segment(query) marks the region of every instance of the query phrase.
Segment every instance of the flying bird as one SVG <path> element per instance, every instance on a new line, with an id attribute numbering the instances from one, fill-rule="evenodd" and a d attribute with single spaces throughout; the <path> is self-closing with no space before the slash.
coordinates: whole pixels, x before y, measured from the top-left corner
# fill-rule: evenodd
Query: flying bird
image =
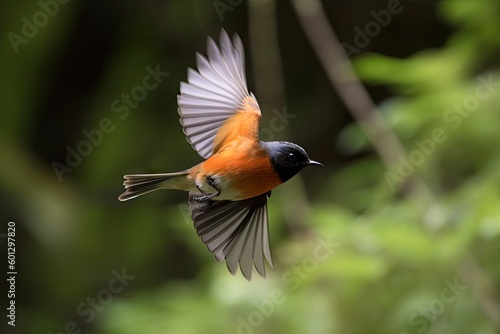
<path id="1" fill-rule="evenodd" d="M 312 161 L 304 149 L 293 143 L 281 141 L 264 142 L 259 140 L 259 122 L 262 114 L 254 94 L 248 91 L 244 68 L 244 48 L 241 40 L 236 33 L 231 40 L 227 33 L 222 29 L 220 34 L 219 47 L 210 36 L 207 42 L 207 57 L 196 53 L 197 70 L 188 69 L 188 83 L 181 82 L 178 98 L 178 112 L 187 140 L 204 160 L 200 164 L 180 172 L 157 174 L 133 174 L 124 176 L 125 192 L 118 197 L 121 202 L 161 189 L 177 189 L 189 192 L 189 208 L 196 232 L 217 261 L 225 260 L 229 271 L 234 275 L 239 267 L 244 277 L 250 281 L 254 265 L 259 274 L 265 278 L 265 260 L 273 267 L 269 241 L 267 203 L 272 189 L 285 182 L 307 166 L 323 166 L 320 162 Z"/>

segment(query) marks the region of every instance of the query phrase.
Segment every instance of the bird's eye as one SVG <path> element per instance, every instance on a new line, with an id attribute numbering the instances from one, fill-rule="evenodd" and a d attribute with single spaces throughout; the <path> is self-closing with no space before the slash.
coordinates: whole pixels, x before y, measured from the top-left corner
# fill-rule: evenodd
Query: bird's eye
<path id="1" fill-rule="evenodd" d="M 297 157 L 294 153 L 289 153 L 289 154 L 288 156 L 291 161 L 296 161 Z"/>

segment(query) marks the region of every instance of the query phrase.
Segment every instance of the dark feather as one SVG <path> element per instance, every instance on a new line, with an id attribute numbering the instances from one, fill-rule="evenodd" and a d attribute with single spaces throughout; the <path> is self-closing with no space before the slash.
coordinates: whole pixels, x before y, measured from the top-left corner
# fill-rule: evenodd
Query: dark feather
<path id="1" fill-rule="evenodd" d="M 202 202 L 193 200 L 193 195 L 198 197 L 199 193 L 191 192 L 189 200 L 191 215 L 197 232 L 201 239 L 206 245 L 209 251 L 213 253 L 218 262 L 225 259 L 230 273 L 235 274 L 239 266 L 245 278 L 250 281 L 253 264 L 260 275 L 265 277 L 265 258 L 269 264 L 273 266 L 270 249 L 268 227 L 267 204 L 268 194 L 263 194 L 249 199 L 238 201 L 215 201 L 211 200 Z"/>

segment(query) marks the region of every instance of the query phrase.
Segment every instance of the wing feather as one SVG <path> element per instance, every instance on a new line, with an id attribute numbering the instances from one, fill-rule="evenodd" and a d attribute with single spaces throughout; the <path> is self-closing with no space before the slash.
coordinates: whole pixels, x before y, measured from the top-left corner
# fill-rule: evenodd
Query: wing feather
<path id="1" fill-rule="evenodd" d="M 234 58 L 234 53 L 231 52 L 227 53 L 223 56 L 221 52 L 213 40 L 214 39 L 208 38 L 208 56 L 212 61 L 211 63 L 212 67 L 227 84 L 234 88 L 234 91 L 238 93 L 238 96 L 244 96 L 248 95 L 248 91 L 246 85 L 241 83 L 241 78 L 236 71 L 236 68 L 233 68 L 233 72 L 228 66 L 228 64 L 233 62 L 232 58 Z M 221 37 L 221 47 L 227 49 L 229 45 L 223 46 L 224 42 L 230 42 L 229 37 L 225 38 Z M 232 86 L 236 83 L 236 87 Z"/>
<path id="2" fill-rule="evenodd" d="M 254 135 L 260 118 L 260 110 L 254 96 L 248 91 L 244 69 L 244 49 L 240 38 L 236 34 L 231 41 L 227 33 L 222 29 L 220 34 L 219 47 L 210 36 L 207 41 L 207 57 L 197 53 L 196 58 L 198 70 L 188 69 L 188 83 L 181 83 L 178 100 L 180 120 L 188 141 L 192 146 L 203 158 L 207 159 L 224 144 L 219 141 L 215 144 L 217 134 L 222 128 L 225 135 L 218 137 L 229 139 L 227 125 L 229 119 L 243 113 L 251 113 L 252 117 L 246 125 L 250 130 L 241 133 Z"/>
<path id="3" fill-rule="evenodd" d="M 198 202 L 191 198 L 199 193 L 191 192 L 189 201 L 191 214 L 197 233 L 206 245 L 208 250 L 213 253 L 218 262 L 225 259 L 229 271 L 234 275 L 239 267 L 245 278 L 251 280 L 253 265 L 261 276 L 265 276 L 265 258 L 269 264 L 272 264 L 268 234 L 267 199 L 267 194 L 240 201 L 214 201 Z"/>
<path id="4" fill-rule="evenodd" d="M 265 262 L 263 252 L 264 254 L 263 248 L 264 240 L 263 224 L 256 224 L 256 232 L 254 238 L 254 249 L 253 258 L 255 266 L 258 272 L 261 276 L 265 277 Z M 259 211 L 260 215 L 259 220 L 265 220 L 266 211 L 261 210 Z"/>
<path id="5" fill-rule="evenodd" d="M 239 232 L 224 249 L 224 253 L 226 260 L 227 267 L 232 274 L 235 274 L 239 266 L 245 278 L 250 279 L 248 275 L 248 263 L 242 261 L 243 254 L 245 253 L 246 248 L 253 248 L 252 244 L 247 243 L 250 233 L 251 228 L 251 224 L 246 223 L 239 226 Z M 250 258 L 250 272 L 252 262 Z M 247 261 L 249 259 L 243 259 Z"/>
<path id="6" fill-rule="evenodd" d="M 233 104 L 238 107 L 239 102 L 234 96 L 209 91 L 192 85 L 189 85 L 185 83 L 181 83 L 181 90 L 183 90 L 184 96 L 189 97 L 202 99 L 207 101 L 222 102 L 229 104 Z"/>
<path id="7" fill-rule="evenodd" d="M 231 43 L 227 34 L 221 34 L 221 46 L 222 56 L 225 61 L 225 63 L 228 68 L 230 73 L 235 76 L 234 80 L 238 85 L 238 87 L 242 93 L 247 91 L 245 84 L 246 80 L 244 76 L 244 70 L 237 60 L 235 52 L 236 48 L 234 43 L 233 45 L 233 49 L 229 48 L 229 46 Z"/>
<path id="8" fill-rule="evenodd" d="M 213 123 L 214 122 L 222 123 L 226 120 L 223 117 L 215 115 L 216 116 L 205 116 L 193 118 L 187 118 L 185 119 L 185 123 L 191 126 L 199 126 Z"/>
<path id="9" fill-rule="evenodd" d="M 255 243 L 255 239 L 256 231 L 258 224 L 248 224 L 248 229 L 245 238 L 244 244 L 242 245 L 242 249 L 238 259 L 242 273 L 249 281 L 252 274 L 252 268 L 254 263 L 253 258 Z M 257 218 L 260 218 L 260 213 L 259 215 L 258 209 L 256 213 Z"/>
<path id="10" fill-rule="evenodd" d="M 227 92 L 236 97 L 239 97 L 240 95 L 237 90 L 235 90 L 230 81 L 231 78 L 226 76 L 215 68 L 212 64 L 216 61 L 222 61 L 219 59 L 210 59 L 210 61 L 199 53 L 197 55 L 197 64 L 199 73 L 209 81 L 213 85 Z"/>
<path id="11" fill-rule="evenodd" d="M 206 109 L 211 109 L 220 110 L 221 113 L 226 113 L 232 110 L 228 104 L 223 101 L 219 100 L 214 100 L 212 101 L 198 97 L 181 96 L 179 100 L 182 100 L 182 104 L 187 108 L 196 107 L 200 107 Z"/>

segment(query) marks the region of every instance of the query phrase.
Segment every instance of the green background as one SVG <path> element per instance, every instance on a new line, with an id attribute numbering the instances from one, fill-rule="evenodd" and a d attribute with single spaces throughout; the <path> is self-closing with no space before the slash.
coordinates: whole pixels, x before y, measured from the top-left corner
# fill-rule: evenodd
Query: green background
<path id="1" fill-rule="evenodd" d="M 324 1 L 324 10 L 341 41 L 358 48 L 349 54 L 353 67 L 379 108 L 378 112 L 403 145 L 407 153 L 394 157 L 397 163 L 389 167 L 383 163 L 373 145 L 331 85 L 298 20 L 292 4 L 287 1 L 255 0 L 94 1 L 22 1 L 3 1 L 0 5 L 1 56 L 0 71 L 0 209 L 2 257 L 7 258 L 7 222 L 16 222 L 16 328 L 9 327 L 3 311 L 0 327 L 5 333 L 407 333 L 499 333 L 500 237 L 500 22 L 499 0 L 400 1 L 398 13 L 377 30 L 376 14 L 395 4 L 394 0 Z M 246 50 L 248 87 L 256 94 L 263 112 L 263 139 L 290 140 L 304 147 L 312 158 L 326 164 L 322 169 L 309 169 L 274 191 L 269 206 L 271 242 L 275 265 L 264 279 L 255 274 L 250 283 L 239 274 L 231 276 L 223 263 L 216 262 L 197 236 L 187 214 L 186 193 L 163 190 L 126 203 L 118 202 L 124 174 L 180 171 L 202 160 L 185 140 L 176 112 L 180 81 L 187 80 L 187 67 L 195 67 L 195 52 L 205 53 L 207 35 L 217 39 L 221 27 L 241 36 Z M 130 110 L 115 113 L 112 103 L 142 84 L 148 66 L 170 74 Z M 85 150 L 85 132 L 97 130 L 104 120 L 106 130 L 70 170 L 56 176 L 54 162 L 67 165 L 68 150 Z M 23 26 L 34 20 L 41 26 L 34 30 Z M 5 296 L 8 288 L 3 279 L 1 295 Z M 373 36 L 359 37 L 368 28 Z"/>

